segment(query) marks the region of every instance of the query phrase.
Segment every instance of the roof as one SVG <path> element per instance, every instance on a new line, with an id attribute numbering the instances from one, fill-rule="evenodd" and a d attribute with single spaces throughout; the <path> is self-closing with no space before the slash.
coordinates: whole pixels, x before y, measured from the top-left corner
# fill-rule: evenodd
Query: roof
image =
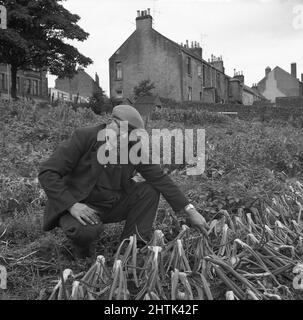
<path id="1" fill-rule="evenodd" d="M 247 91 L 256 96 L 258 96 L 263 99 L 267 99 L 264 97 L 265 96 L 261 94 L 257 88 L 251 88 L 246 85 L 244 85 L 243 88 L 246 92 Z"/>
<path id="2" fill-rule="evenodd" d="M 243 88 L 244 90 L 249 92 L 255 95 L 256 95 L 259 93 L 246 85 L 244 85 Z"/>
<path id="3" fill-rule="evenodd" d="M 177 49 L 181 50 L 192 57 L 202 62 L 210 67 L 211 67 L 219 72 L 223 73 L 226 77 L 231 78 L 213 65 L 202 58 L 190 50 L 181 46 L 181 45 L 166 37 L 154 29 L 151 30 L 163 38 L 168 41 L 176 47 L 176 49 Z M 136 32 L 138 30 L 135 30 L 119 47 L 112 55 L 109 59 L 109 60 L 113 59 L 115 55 L 129 40 Z"/>
<path id="4" fill-rule="evenodd" d="M 283 71 L 283 72 L 288 74 L 289 76 L 294 78 L 298 80 L 297 78 L 293 77 L 293 75 L 289 72 L 278 66 L 277 66 L 272 70 L 269 72 L 275 72 L 273 71 L 279 70 Z M 267 77 L 266 75 L 262 80 L 259 81 L 258 85 L 260 85 L 264 82 L 266 81 Z"/>
<path id="5" fill-rule="evenodd" d="M 152 28 L 153 32 L 157 33 L 157 34 L 165 39 L 177 47 L 177 49 L 179 49 L 181 50 L 192 57 L 202 62 L 210 67 L 211 67 L 219 72 L 223 73 L 224 75 L 228 77 L 225 73 L 218 69 L 213 65 L 202 58 L 192 51 L 187 48 L 184 47 L 170 39 L 166 37 L 154 29 L 153 30 Z"/>

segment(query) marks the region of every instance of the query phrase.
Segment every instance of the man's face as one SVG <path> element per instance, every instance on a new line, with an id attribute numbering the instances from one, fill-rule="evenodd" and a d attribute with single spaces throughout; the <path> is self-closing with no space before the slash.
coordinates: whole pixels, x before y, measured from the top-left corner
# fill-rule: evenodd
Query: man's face
<path id="1" fill-rule="evenodd" d="M 121 143 L 121 139 L 126 143 L 122 143 L 122 147 L 127 147 L 128 143 L 128 136 L 130 132 L 130 128 L 126 125 L 128 123 L 124 122 L 122 123 L 119 119 L 113 118 L 112 119 L 111 118 L 107 124 L 106 129 L 107 130 L 108 130 L 107 138 L 107 142 L 109 149 L 117 148 L 118 152 L 120 150 L 121 146 L 120 141 Z M 122 139 L 127 139 L 125 140 Z"/>
<path id="2" fill-rule="evenodd" d="M 107 124 L 107 126 L 106 126 L 108 130 L 114 130 L 112 131 L 116 132 L 118 138 L 120 134 L 120 125 L 119 120 L 115 118 L 111 118 Z"/>

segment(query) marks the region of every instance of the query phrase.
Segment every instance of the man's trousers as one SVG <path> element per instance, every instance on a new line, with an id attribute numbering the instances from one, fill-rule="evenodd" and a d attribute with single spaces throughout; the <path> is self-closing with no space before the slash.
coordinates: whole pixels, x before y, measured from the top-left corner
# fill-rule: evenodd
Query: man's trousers
<path id="1" fill-rule="evenodd" d="M 124 229 L 121 237 L 121 241 L 135 234 L 139 235 L 143 240 L 147 241 L 150 239 L 152 231 L 152 227 L 155 220 L 158 207 L 160 194 L 151 185 L 146 182 L 134 183 L 128 194 L 124 194 L 114 207 L 111 209 L 100 209 L 94 208 L 101 221 L 98 225 L 90 225 L 84 226 L 79 222 L 69 213 L 64 214 L 60 219 L 59 225 L 70 240 L 78 247 L 87 247 L 98 238 L 104 229 L 103 224 L 115 223 L 123 221 L 126 221 Z M 85 203 L 91 207 L 89 203 Z"/>

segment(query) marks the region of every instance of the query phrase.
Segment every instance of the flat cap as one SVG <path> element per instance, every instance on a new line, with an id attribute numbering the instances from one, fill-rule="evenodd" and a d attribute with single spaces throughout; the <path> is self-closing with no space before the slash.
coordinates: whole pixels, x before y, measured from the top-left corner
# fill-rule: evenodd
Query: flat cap
<path id="1" fill-rule="evenodd" d="M 129 125 L 137 129 L 144 129 L 144 122 L 140 114 L 134 107 L 127 105 L 118 105 L 113 109 L 112 116 L 122 121 L 126 121 L 130 124 Z"/>

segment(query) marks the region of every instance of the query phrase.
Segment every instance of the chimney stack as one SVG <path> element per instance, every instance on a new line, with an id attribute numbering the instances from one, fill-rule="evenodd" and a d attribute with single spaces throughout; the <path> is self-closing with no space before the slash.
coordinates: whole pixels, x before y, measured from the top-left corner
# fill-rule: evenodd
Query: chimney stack
<path id="1" fill-rule="evenodd" d="M 297 64 L 296 63 L 292 63 L 291 66 L 291 75 L 296 78 L 297 78 Z"/>
<path id="2" fill-rule="evenodd" d="M 241 72 L 235 72 L 235 74 L 234 78 L 239 80 L 240 82 L 240 83 L 244 84 L 245 80 L 244 82 L 245 78 L 243 72 L 244 71 L 239 71 Z"/>
<path id="3" fill-rule="evenodd" d="M 99 88 L 100 86 L 100 82 L 99 77 L 97 71 L 95 74 L 95 81 L 98 86 Z"/>
<path id="4" fill-rule="evenodd" d="M 147 31 L 152 29 L 152 21 L 153 19 L 151 15 L 150 14 L 150 9 L 142 11 L 137 11 L 136 25 L 136 29 L 140 31 Z"/>
<path id="5" fill-rule="evenodd" d="M 271 72 L 271 68 L 268 66 L 265 70 L 265 76 L 267 77 L 270 72 Z"/>

